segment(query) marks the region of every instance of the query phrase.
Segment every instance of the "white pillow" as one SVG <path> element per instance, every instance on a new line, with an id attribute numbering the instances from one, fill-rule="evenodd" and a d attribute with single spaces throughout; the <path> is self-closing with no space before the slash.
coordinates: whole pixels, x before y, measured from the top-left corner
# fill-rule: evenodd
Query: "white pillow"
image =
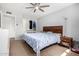
<path id="1" fill-rule="evenodd" d="M 61 34 L 57 33 L 53 33 L 57 36 L 61 36 Z"/>
<path id="2" fill-rule="evenodd" d="M 58 43 L 60 43 L 60 40 L 61 34 L 57 33 L 53 33 L 57 36 L 58 40 Z"/>
<path id="3" fill-rule="evenodd" d="M 49 34 L 53 34 L 53 32 L 48 31 L 47 33 Z"/>

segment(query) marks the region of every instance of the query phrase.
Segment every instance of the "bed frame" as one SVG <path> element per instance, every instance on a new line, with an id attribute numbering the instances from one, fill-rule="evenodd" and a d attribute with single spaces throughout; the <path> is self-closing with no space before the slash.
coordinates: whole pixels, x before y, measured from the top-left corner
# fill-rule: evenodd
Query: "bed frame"
<path id="1" fill-rule="evenodd" d="M 49 31 L 54 33 L 58 33 L 62 35 L 60 36 L 63 36 L 63 26 L 44 26 L 43 29 L 44 32 L 48 32 Z"/>

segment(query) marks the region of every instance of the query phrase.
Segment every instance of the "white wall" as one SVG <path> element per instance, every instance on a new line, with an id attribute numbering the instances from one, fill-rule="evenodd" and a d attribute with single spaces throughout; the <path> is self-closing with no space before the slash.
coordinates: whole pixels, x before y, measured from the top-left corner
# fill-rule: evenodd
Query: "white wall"
<path id="1" fill-rule="evenodd" d="M 71 36 L 75 39 L 73 40 L 79 41 L 79 26 L 78 28 L 79 22 L 79 4 L 74 4 L 76 5 L 72 6 L 65 11 L 65 16 L 68 18 L 67 23 L 67 35 Z"/>
<path id="2" fill-rule="evenodd" d="M 43 27 L 44 26 L 48 26 L 59 25 L 63 25 L 64 29 L 64 35 L 70 36 L 74 38 L 72 39 L 79 41 L 79 26 L 78 28 L 79 22 L 79 4 L 75 4 L 59 11 L 52 13 L 39 19 L 38 20 L 38 31 L 42 31 Z M 66 22 L 65 19 L 66 18 L 67 19 L 67 23 L 64 22 Z"/>

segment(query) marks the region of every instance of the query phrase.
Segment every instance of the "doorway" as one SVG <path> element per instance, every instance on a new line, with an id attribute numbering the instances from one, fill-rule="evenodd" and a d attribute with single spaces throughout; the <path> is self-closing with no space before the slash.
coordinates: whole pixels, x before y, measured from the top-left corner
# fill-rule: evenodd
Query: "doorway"
<path id="1" fill-rule="evenodd" d="M 1 27 L 4 29 L 8 29 L 9 33 L 9 38 L 15 38 L 15 17 L 14 16 L 4 15 L 3 15 L 2 19 L 2 23 Z"/>

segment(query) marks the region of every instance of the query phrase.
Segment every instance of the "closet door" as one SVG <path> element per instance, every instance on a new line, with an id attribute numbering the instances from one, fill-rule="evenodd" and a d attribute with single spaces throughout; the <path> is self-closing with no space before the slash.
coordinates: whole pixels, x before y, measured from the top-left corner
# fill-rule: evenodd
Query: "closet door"
<path id="1" fill-rule="evenodd" d="M 8 29 L 9 31 L 9 37 L 11 38 L 15 37 L 15 18 L 7 15 L 3 15 L 2 20 L 2 26 L 1 27 L 5 29 Z"/>

